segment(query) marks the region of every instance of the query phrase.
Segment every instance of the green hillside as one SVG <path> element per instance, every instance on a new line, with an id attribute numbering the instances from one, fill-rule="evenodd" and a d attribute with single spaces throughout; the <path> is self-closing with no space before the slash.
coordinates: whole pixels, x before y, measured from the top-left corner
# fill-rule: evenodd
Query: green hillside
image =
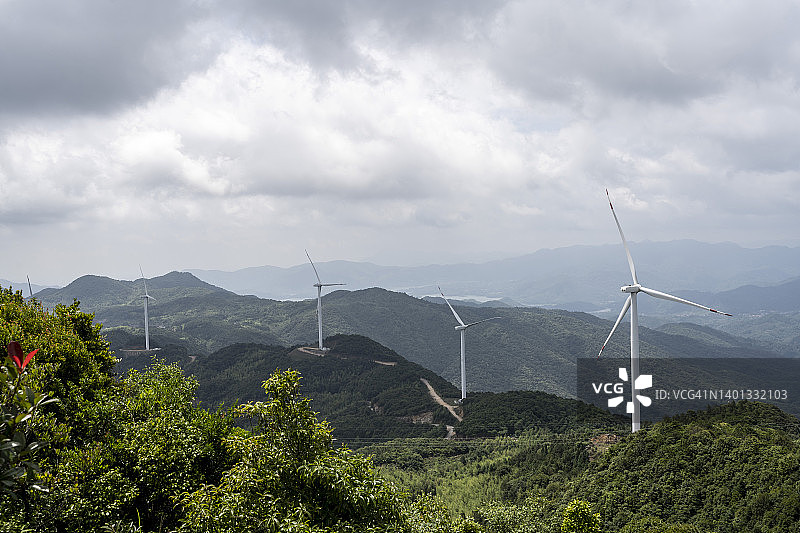
<path id="1" fill-rule="evenodd" d="M 518 438 L 506 438 L 447 441 L 416 440 L 387 442 L 362 449 L 363 453 L 372 455 L 383 476 L 408 490 L 413 496 L 436 495 L 453 515 L 468 514 L 487 527 L 487 531 L 512 531 L 561 532 L 559 517 L 572 500 L 584 500 L 599 514 L 602 526 L 598 531 L 629 533 L 715 533 L 740 532 L 783 533 L 800 529 L 800 432 L 800 421 L 772 406 L 753 402 L 739 402 L 687 414 L 657 423 L 634 434 L 575 431 L 560 433 L 544 430 L 527 431 Z"/>
<path id="2" fill-rule="evenodd" d="M 650 516 L 664 521 L 693 524 L 703 531 L 771 531 L 778 532 L 797 531 L 800 523 L 800 443 L 797 439 L 797 420 L 766 404 L 742 402 L 714 408 L 706 412 L 692 413 L 662 422 L 628 436 L 593 463 L 576 481 L 566 497 L 576 495 L 597 503 L 608 524 L 615 529 Z"/>
<path id="3" fill-rule="evenodd" d="M 624 431 L 630 427 L 629 417 L 611 415 L 606 411 L 577 400 L 567 399 L 538 391 L 511 391 L 503 393 L 492 393 L 486 392 L 474 393 L 463 401 L 464 419 L 457 427 L 459 436 L 471 437 L 515 436 L 532 429 L 562 433 L 579 428 L 589 428 Z"/>
<path id="4" fill-rule="evenodd" d="M 611 327 L 611 323 L 589 314 L 534 308 L 457 307 L 464 321 L 475 321 L 497 315 L 503 318 L 470 329 L 466 334 L 468 391 L 540 390 L 562 396 L 574 395 L 575 358 L 595 355 Z M 243 342 L 291 346 L 314 343 L 317 334 L 315 301 L 282 302 L 237 295 L 209 285 L 188 274 L 175 272 L 148 281 L 149 292 L 157 300 L 150 305 L 151 329 L 155 347 L 183 347 L 191 354 L 208 354 L 234 343 Z M 354 334 L 369 337 L 454 383 L 459 381 L 459 335 L 454 329 L 455 321 L 446 306 L 414 298 L 405 294 L 374 288 L 356 291 L 336 291 L 322 297 L 325 335 Z M 114 281 L 107 278 L 83 277 L 63 289 L 44 291 L 39 295 L 45 305 L 88 299 L 92 304 L 82 303 L 82 308 L 94 313 L 99 322 L 103 323 L 117 352 L 143 345 L 143 321 L 140 283 Z M 744 339 L 678 335 L 641 328 L 641 357 L 714 357 L 770 354 Z M 620 327 L 604 353 L 611 357 L 628 355 L 627 328 Z M 97 296 L 107 290 L 111 295 L 105 302 Z M 102 290 L 93 289 L 96 283 Z"/>
<path id="5" fill-rule="evenodd" d="M 329 338 L 327 342 L 331 349 L 321 357 L 316 350 L 242 343 L 234 344 L 206 356 L 191 357 L 185 356 L 170 357 L 198 380 L 197 397 L 203 406 L 212 407 L 222 404 L 231 405 L 240 401 L 256 401 L 263 396 L 262 382 L 276 370 L 294 369 L 302 374 L 300 393 L 312 400 L 312 408 L 333 426 L 335 438 L 345 442 L 367 442 L 372 439 L 422 436 L 443 437 L 447 434 L 446 426 L 457 422 L 446 409 L 435 403 L 421 379 L 426 379 L 443 398 L 455 399 L 461 394 L 453 385 L 417 364 L 408 361 L 391 350 L 365 337 L 340 335 Z M 117 371 L 146 367 L 150 362 L 150 356 L 143 354 L 122 359 Z"/>

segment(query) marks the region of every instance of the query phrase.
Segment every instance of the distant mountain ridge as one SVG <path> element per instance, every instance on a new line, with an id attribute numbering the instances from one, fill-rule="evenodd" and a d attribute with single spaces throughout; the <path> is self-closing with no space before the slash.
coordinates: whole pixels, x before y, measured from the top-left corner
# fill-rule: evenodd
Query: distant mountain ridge
<path id="1" fill-rule="evenodd" d="M 437 285 L 442 285 L 448 295 L 455 298 L 490 299 L 509 298 L 523 305 L 586 311 L 590 312 L 610 306 L 616 307 L 618 287 L 631 281 L 622 244 L 595 246 L 577 246 L 541 250 L 524 256 L 488 262 L 411 267 L 381 266 L 370 263 L 343 261 L 318 262 L 317 266 L 324 278 L 344 282 L 350 290 L 379 287 L 420 297 L 438 295 Z M 631 242 L 630 246 L 640 280 L 647 286 L 670 292 L 681 290 L 713 292 L 732 290 L 747 284 L 772 285 L 800 276 L 800 247 L 771 246 L 751 249 L 728 243 L 709 244 L 690 240 L 665 242 Z M 201 279 L 240 294 L 250 294 L 273 299 L 296 299 L 312 297 L 313 272 L 310 265 L 302 263 L 292 267 L 283 268 L 268 266 L 247 268 L 231 272 L 207 270 L 188 270 Z"/>
<path id="2" fill-rule="evenodd" d="M 127 305 L 142 299 L 144 284 L 141 278 L 133 281 L 116 280 L 105 276 L 86 275 L 78 278 L 64 288 L 45 288 L 34 295 L 39 299 L 52 304 L 56 303 L 71 304 L 73 299 L 78 298 L 85 307 L 103 307 Z M 203 294 L 210 292 L 230 292 L 200 280 L 188 272 L 171 272 L 162 276 L 147 279 L 148 289 L 155 291 L 169 299 L 179 292 L 183 296 L 192 293 L 197 293 L 191 289 L 199 290 Z"/>
<path id="3" fill-rule="evenodd" d="M 683 291 L 683 296 L 687 298 L 705 302 L 709 305 L 732 313 L 743 314 L 770 312 L 794 312 L 800 310 L 800 277 L 776 285 L 768 286 L 745 285 L 734 289 L 720 292 Z"/>

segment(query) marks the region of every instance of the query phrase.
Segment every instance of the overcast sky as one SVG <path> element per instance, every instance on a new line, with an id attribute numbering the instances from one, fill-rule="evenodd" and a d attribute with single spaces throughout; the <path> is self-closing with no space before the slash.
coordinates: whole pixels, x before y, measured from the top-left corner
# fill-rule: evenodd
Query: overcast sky
<path id="1" fill-rule="evenodd" d="M 147 277 L 187 268 L 223 269 L 303 263 L 307 248 L 316 261 L 343 259 L 405 265 L 485 260 L 525 254 L 543 248 L 619 241 L 604 192 L 608 188 L 629 241 L 691 239 L 713 242 L 730 241 L 746 246 L 800 245 L 800 5 L 795 1 L 620 2 L 444 0 L 267 1 L 263 0 L 0 0 L 0 237 L 4 246 L 0 278 L 62 284 L 87 273 L 135 280 L 141 264 Z"/>

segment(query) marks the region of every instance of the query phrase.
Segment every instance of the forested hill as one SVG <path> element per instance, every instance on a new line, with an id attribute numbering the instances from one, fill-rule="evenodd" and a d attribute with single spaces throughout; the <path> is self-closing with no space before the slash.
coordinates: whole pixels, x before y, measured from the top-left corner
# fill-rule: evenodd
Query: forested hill
<path id="1" fill-rule="evenodd" d="M 687 414 L 655 424 L 625 438 L 584 471 L 567 492 L 566 499 L 578 494 L 596 503 L 613 531 L 628 524 L 626 531 L 695 531 L 695 529 L 669 529 L 663 522 L 692 524 L 699 531 L 759 531 L 782 532 L 797 531 L 800 523 L 800 499 L 797 488 L 800 484 L 800 442 L 798 438 L 798 419 L 764 403 L 739 402 Z M 642 527 L 648 514 L 650 527 L 661 524 L 663 528 L 634 529 L 632 523 L 642 521 Z"/>
<path id="2" fill-rule="evenodd" d="M 301 372 L 301 393 L 312 400 L 312 408 L 333 426 L 335 437 L 346 442 L 417 436 L 443 437 L 447 434 L 446 425 L 456 425 L 457 420 L 443 407 L 435 403 L 422 379 L 426 379 L 440 396 L 451 401 L 460 396 L 459 390 L 442 378 L 417 364 L 408 361 L 393 351 L 365 337 L 340 335 L 327 339 L 330 350 L 322 355 L 318 350 L 254 344 L 234 344 L 208 355 L 193 357 L 171 357 L 199 381 L 197 396 L 202 405 L 211 408 L 221 404 L 230 405 L 238 401 L 258 401 L 264 397 L 262 384 L 274 371 L 292 369 Z M 118 366 L 118 371 L 147 366 L 152 361 L 148 354 L 125 357 Z"/>
<path id="3" fill-rule="evenodd" d="M 535 308 L 498 308 L 462 307 L 454 304 L 467 323 L 498 315 L 503 318 L 471 328 L 466 333 L 468 391 L 540 390 L 563 396 L 574 394 L 576 357 L 595 356 L 613 323 L 588 314 Z M 238 295 L 204 283 L 189 274 L 176 272 L 148 280 L 148 291 L 156 300 L 149 306 L 152 346 L 182 349 L 191 354 L 208 354 L 238 341 L 287 346 L 316 343 L 316 299 L 282 302 Z M 323 296 L 324 334 L 355 334 L 369 337 L 454 383 L 459 381 L 459 334 L 454 329 L 455 321 L 447 306 L 425 301 L 404 294 L 376 288 L 354 291 L 336 291 Z M 81 301 L 82 309 L 95 313 L 97 322 L 102 322 L 115 350 L 143 345 L 142 284 L 86 276 L 61 289 L 37 294 L 44 304 L 71 303 L 74 297 Z M 777 355 L 756 346 L 752 341 L 729 336 L 670 334 L 641 327 L 641 357 L 725 357 Z M 628 353 L 627 327 L 620 327 L 604 352 L 609 356 L 625 357 Z"/>
<path id="4" fill-rule="evenodd" d="M 460 390 L 439 376 L 370 339 L 355 335 L 337 335 L 326 339 L 330 349 L 321 356 L 319 350 L 302 347 L 286 347 L 255 344 L 234 344 L 207 356 L 167 356 L 198 380 L 197 398 L 209 409 L 221 404 L 230 405 L 238 401 L 257 401 L 263 397 L 262 382 L 275 371 L 291 369 L 301 372 L 301 393 L 312 400 L 312 408 L 333 426 L 335 436 L 344 442 L 359 443 L 402 437 L 442 437 L 446 435 L 446 426 L 453 426 L 458 437 L 516 435 L 533 428 L 560 432 L 586 426 L 617 430 L 626 428 L 626 420 L 579 401 L 541 392 L 473 393 L 459 406 Z M 124 357 L 116 368 L 119 372 L 146 367 L 151 361 L 151 355 L 143 353 Z M 426 380 L 445 402 L 453 406 L 463 421 L 458 420 L 442 406 L 434 401 L 422 379 Z"/>
<path id="5" fill-rule="evenodd" d="M 606 434 L 575 432 L 558 434 L 544 430 L 523 433 L 518 439 L 442 441 L 417 440 L 370 446 L 362 452 L 373 454 L 385 475 L 415 495 L 427 494 L 433 486 L 454 512 L 469 514 L 484 501 L 500 500 L 506 527 L 489 531 L 532 531 L 550 533 L 565 531 L 551 517 L 577 498 L 590 502 L 589 507 L 599 514 L 601 526 L 582 530 L 627 533 L 700 533 L 745 532 L 780 533 L 800 531 L 800 499 L 797 488 L 800 481 L 800 421 L 769 404 L 743 401 L 684 414 L 652 424 L 635 433 Z"/>

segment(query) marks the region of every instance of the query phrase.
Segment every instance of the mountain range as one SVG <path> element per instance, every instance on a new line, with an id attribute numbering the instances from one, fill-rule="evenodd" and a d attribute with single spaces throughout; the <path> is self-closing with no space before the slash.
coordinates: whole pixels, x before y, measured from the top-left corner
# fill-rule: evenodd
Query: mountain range
<path id="1" fill-rule="evenodd" d="M 612 324 L 607 320 L 586 313 L 528 307 L 487 308 L 454 304 L 467 323 L 492 316 L 502 317 L 467 331 L 467 382 L 469 391 L 538 390 L 563 396 L 574 396 L 576 358 L 596 355 Z M 175 272 L 148 280 L 148 290 L 155 299 L 150 305 L 151 344 L 169 351 L 190 354 L 208 354 L 235 343 L 255 343 L 286 346 L 313 344 L 316 336 L 316 300 L 280 301 L 239 295 L 204 282 L 189 273 Z M 325 335 L 346 334 L 364 335 L 456 384 L 459 374 L 459 337 L 452 314 L 445 305 L 378 288 L 351 291 L 337 290 L 322 297 Z M 46 307 L 79 299 L 83 310 L 95 313 L 96 320 L 103 324 L 116 352 L 143 345 L 142 283 L 92 276 L 84 276 L 62 289 L 45 289 L 36 296 Z M 693 324 L 672 325 L 657 329 L 641 328 L 641 357 L 774 357 L 782 355 L 755 341 Z M 628 352 L 627 332 L 621 326 L 605 350 L 609 357 L 626 357 Z"/>
<path id="2" fill-rule="evenodd" d="M 518 257 L 487 262 L 407 267 L 381 266 L 370 263 L 345 261 L 317 262 L 317 267 L 324 282 L 345 282 L 349 290 L 379 287 L 420 297 L 438 295 L 437 285 L 441 285 L 449 297 L 482 301 L 506 298 L 520 305 L 593 312 L 610 307 L 616 311 L 622 302 L 618 295 L 620 286 L 629 282 L 629 273 L 624 250 L 620 245 L 576 246 L 542 250 Z M 678 291 L 720 292 L 733 290 L 745 285 L 772 286 L 800 277 L 800 247 L 771 246 L 751 249 L 728 243 L 712 244 L 689 240 L 629 243 L 640 280 L 644 285 L 674 294 Z M 287 268 L 263 266 L 230 271 L 188 269 L 200 279 L 240 294 L 250 294 L 273 299 L 303 299 L 312 296 L 310 287 L 314 279 L 310 263 L 303 263 Z M 795 304 L 793 311 L 800 311 L 800 304 Z M 643 302 L 642 311 L 647 312 L 647 303 Z M 669 315 L 674 307 L 665 309 Z"/>

